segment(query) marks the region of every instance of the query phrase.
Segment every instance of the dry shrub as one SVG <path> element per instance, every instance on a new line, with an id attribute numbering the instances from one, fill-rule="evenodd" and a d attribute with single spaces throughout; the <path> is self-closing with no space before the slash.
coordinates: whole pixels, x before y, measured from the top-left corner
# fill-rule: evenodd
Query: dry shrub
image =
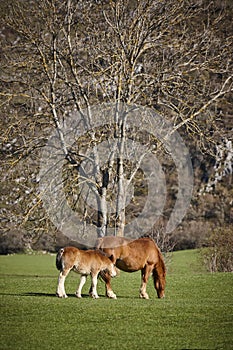
<path id="1" fill-rule="evenodd" d="M 157 225 L 157 227 L 152 228 L 149 234 L 145 235 L 146 236 L 151 237 L 156 243 L 160 249 L 163 254 L 164 259 L 165 263 L 167 270 L 170 265 L 172 258 L 172 253 L 176 244 L 174 240 L 171 235 L 172 234 L 167 233 L 164 224 L 161 223 Z"/>
<path id="2" fill-rule="evenodd" d="M 202 249 L 202 253 L 205 265 L 210 272 L 233 272 L 233 235 L 232 228 L 228 227 L 218 227 L 220 228 L 213 229 L 207 237 L 206 242 L 207 247 Z"/>

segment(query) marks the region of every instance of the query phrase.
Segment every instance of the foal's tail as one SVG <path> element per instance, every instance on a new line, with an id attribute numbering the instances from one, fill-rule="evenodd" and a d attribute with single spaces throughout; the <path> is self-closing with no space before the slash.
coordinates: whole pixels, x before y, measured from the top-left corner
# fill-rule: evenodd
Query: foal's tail
<path id="1" fill-rule="evenodd" d="M 56 266 L 59 271 L 61 271 L 63 268 L 62 256 L 64 251 L 64 248 L 61 248 L 58 252 L 56 258 Z"/>

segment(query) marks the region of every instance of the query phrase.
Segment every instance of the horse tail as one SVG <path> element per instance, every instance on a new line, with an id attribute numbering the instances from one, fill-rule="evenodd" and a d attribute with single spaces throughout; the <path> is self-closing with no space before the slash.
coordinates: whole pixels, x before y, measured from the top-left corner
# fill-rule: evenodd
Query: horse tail
<path id="1" fill-rule="evenodd" d="M 56 258 L 56 266 L 59 271 L 61 271 L 63 268 L 63 264 L 62 257 L 64 250 L 64 248 L 61 248 L 58 252 Z"/>

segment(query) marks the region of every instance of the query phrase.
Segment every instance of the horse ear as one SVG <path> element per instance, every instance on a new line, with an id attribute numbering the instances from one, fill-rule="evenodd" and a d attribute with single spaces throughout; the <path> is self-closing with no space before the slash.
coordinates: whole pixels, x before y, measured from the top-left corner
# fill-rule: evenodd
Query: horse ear
<path id="1" fill-rule="evenodd" d="M 114 256 L 112 255 L 110 255 L 109 258 L 113 263 L 114 261 Z"/>

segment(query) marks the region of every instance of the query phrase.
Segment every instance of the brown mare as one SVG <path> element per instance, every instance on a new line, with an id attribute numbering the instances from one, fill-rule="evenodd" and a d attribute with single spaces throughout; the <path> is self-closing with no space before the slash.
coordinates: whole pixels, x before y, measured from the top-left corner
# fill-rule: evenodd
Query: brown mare
<path id="1" fill-rule="evenodd" d="M 96 248 L 104 251 L 107 255 L 111 255 L 114 257 L 113 262 L 119 269 L 128 272 L 133 272 L 141 270 L 141 276 L 140 297 L 147 299 L 150 298 L 146 292 L 146 288 L 149 276 L 152 274 L 155 288 L 156 289 L 158 298 L 163 298 L 165 295 L 165 285 L 166 271 L 163 257 L 158 247 L 152 239 L 148 237 L 131 240 L 123 237 L 105 236 L 107 237 L 98 238 L 96 244 Z M 111 276 L 106 273 L 101 275 L 106 284 L 106 295 L 111 298 L 116 298 L 111 286 Z"/>
<path id="2" fill-rule="evenodd" d="M 64 285 L 67 276 L 71 270 L 80 274 L 81 274 L 80 283 L 77 290 L 75 294 L 78 298 L 81 298 L 81 294 L 82 288 L 86 281 L 87 275 L 91 275 L 92 283 L 91 291 L 90 295 L 94 298 L 98 298 L 97 289 L 97 284 L 98 274 L 102 271 L 106 271 L 107 275 L 112 277 L 116 276 L 116 269 L 113 263 L 113 257 L 108 258 L 104 253 L 96 250 L 90 250 L 84 251 L 74 247 L 68 247 L 64 248 L 61 248 L 57 254 L 56 261 L 56 267 L 60 272 L 58 280 L 57 293 L 55 294 L 59 297 L 67 298 Z"/>

